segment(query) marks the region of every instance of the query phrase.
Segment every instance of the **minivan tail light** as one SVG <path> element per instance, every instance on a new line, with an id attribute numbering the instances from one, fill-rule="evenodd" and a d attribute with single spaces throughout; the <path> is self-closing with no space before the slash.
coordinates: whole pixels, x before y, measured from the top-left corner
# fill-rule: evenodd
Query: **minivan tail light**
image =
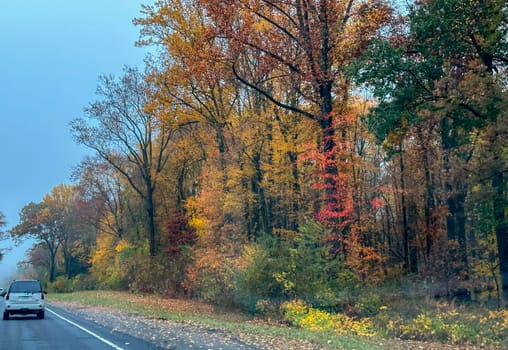
<path id="1" fill-rule="evenodd" d="M 41 299 L 44 300 L 44 292 L 41 292 Z"/>
<path id="2" fill-rule="evenodd" d="M 8 292 L 5 296 L 5 300 L 9 300 L 9 294 Z"/>

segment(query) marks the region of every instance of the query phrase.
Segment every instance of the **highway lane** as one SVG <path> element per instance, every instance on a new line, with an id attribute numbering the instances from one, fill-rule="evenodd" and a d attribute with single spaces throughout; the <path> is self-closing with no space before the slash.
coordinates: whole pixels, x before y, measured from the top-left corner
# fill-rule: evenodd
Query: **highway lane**
<path id="1" fill-rule="evenodd" d="M 14 315 L 8 320 L 0 320 L 0 349 L 27 350 L 136 350 L 161 350 L 161 349 L 144 341 L 122 333 L 115 332 L 57 308 L 47 305 L 45 319 L 40 320 L 33 315 Z M 3 310 L 3 298 L 0 298 L 0 310 Z"/>

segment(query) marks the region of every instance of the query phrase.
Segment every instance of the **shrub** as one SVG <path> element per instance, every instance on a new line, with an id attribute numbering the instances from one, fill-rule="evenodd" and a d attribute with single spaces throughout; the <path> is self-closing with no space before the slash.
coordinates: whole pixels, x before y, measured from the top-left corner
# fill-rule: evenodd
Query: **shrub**
<path id="1" fill-rule="evenodd" d="M 383 327 L 389 332 L 388 336 L 395 336 L 405 339 L 448 343 L 455 344 L 474 344 L 480 346 L 501 346 L 508 343 L 508 310 L 496 311 L 462 310 L 451 309 L 447 311 L 442 311 L 424 312 L 411 319 L 405 319 L 396 314 L 382 313 L 376 317 L 375 321 L 378 327 Z"/>
<path id="2" fill-rule="evenodd" d="M 279 310 L 279 306 L 274 302 L 270 300 L 262 299 L 261 299 L 257 301 L 255 305 L 255 309 L 256 313 L 266 318 L 279 318 L 280 315 Z"/>
<path id="3" fill-rule="evenodd" d="M 195 259 L 193 264 L 187 268 L 187 274 L 184 286 L 191 295 L 201 300 L 218 305 L 227 306 L 232 306 L 235 300 L 234 296 L 235 286 L 234 278 L 235 270 L 233 267 L 233 262 L 226 256 L 217 251 L 202 249 L 195 252 Z"/>
<path id="4" fill-rule="evenodd" d="M 350 304 L 351 293 L 357 286 L 358 282 L 355 276 L 343 263 L 340 259 L 330 254 L 330 249 L 323 243 L 323 239 L 329 232 L 323 225 L 310 221 L 300 227 L 299 232 L 289 231 L 281 231 L 274 235 L 264 234 L 259 237 L 256 243 L 245 249 L 243 258 L 246 263 L 246 267 L 237 272 L 237 296 L 240 303 L 252 312 L 258 300 L 270 300 L 275 303 L 280 304 L 285 301 L 297 299 L 304 300 L 308 303 L 330 310 L 344 309 L 344 304 Z"/>
<path id="5" fill-rule="evenodd" d="M 421 314 L 407 324 L 400 325 L 401 337 L 405 339 L 426 340 L 432 340 L 443 341 L 447 340 L 446 324 L 443 321 L 441 317 L 431 317 L 425 314 Z"/>
<path id="6" fill-rule="evenodd" d="M 371 336 L 375 334 L 372 322 L 368 318 L 358 319 L 353 318 L 341 313 L 331 313 L 310 307 L 300 300 L 284 303 L 282 307 L 284 314 L 285 320 L 296 326 L 313 331 L 328 331 L 337 333 L 343 335 L 352 335 Z"/>
<path id="7" fill-rule="evenodd" d="M 72 279 L 72 290 L 74 291 L 93 290 L 97 288 L 97 281 L 89 274 L 79 274 Z"/>
<path id="8" fill-rule="evenodd" d="M 72 280 L 67 279 L 65 276 L 60 276 L 56 278 L 54 282 L 48 284 L 47 286 L 47 290 L 51 292 L 58 293 L 67 293 L 72 292 L 74 291 L 73 286 Z"/>

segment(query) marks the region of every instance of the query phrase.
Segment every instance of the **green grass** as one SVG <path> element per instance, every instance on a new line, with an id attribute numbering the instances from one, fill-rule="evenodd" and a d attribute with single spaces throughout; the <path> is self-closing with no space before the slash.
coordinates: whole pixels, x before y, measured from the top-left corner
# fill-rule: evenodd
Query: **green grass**
<path id="1" fill-rule="evenodd" d="M 111 308 L 154 318 L 194 324 L 222 330 L 246 340 L 258 341 L 263 338 L 268 344 L 273 339 L 306 342 L 324 349 L 337 349 L 376 350 L 389 348 L 378 345 L 381 340 L 349 336 L 341 336 L 328 332 L 317 332 L 283 326 L 278 326 L 265 321 L 255 320 L 252 316 L 241 313 L 218 309 L 206 304 L 181 300 L 166 299 L 161 297 L 137 295 L 129 293 L 93 291 L 59 294 L 48 294 L 48 302 L 68 302 L 91 306 Z"/>
<path id="2" fill-rule="evenodd" d="M 88 291 L 63 294 L 48 294 L 48 301 L 72 302 L 86 305 L 116 309 L 153 318 L 187 323 L 222 330 L 245 341 L 257 344 L 270 344 L 277 340 L 282 344 L 300 342 L 302 346 L 295 345 L 292 349 L 308 349 L 312 348 L 356 350 L 405 349 L 439 348 L 440 344 L 454 344 L 458 347 L 474 345 L 480 346 L 484 349 L 507 349 L 508 339 L 508 310 L 491 310 L 479 308 L 466 308 L 445 304 L 420 306 L 410 314 L 405 314 L 391 307 L 386 307 L 371 319 L 373 327 L 373 336 L 366 337 L 351 335 L 342 335 L 332 331 L 318 331 L 288 326 L 277 321 L 255 319 L 252 315 L 241 312 L 221 309 L 205 303 L 180 299 L 172 299 L 151 295 L 145 295 L 123 292 Z M 350 324 L 347 330 L 349 334 L 354 334 L 354 324 Z M 312 320 L 318 325 L 319 316 Z M 309 311 L 309 318 L 314 315 Z"/>

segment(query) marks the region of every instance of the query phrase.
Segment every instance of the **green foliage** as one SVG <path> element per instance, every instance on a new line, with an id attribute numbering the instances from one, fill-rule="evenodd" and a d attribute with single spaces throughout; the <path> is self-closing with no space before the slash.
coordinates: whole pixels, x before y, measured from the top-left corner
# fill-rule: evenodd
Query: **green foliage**
<path id="1" fill-rule="evenodd" d="M 82 291 L 93 290 L 97 288 L 97 282 L 91 275 L 87 273 L 88 274 L 80 274 L 76 276 L 72 279 L 73 285 L 73 291 Z"/>
<path id="2" fill-rule="evenodd" d="M 502 81 L 497 81 L 489 74 L 496 70 L 505 69 L 508 49 L 505 24 L 507 19 L 506 11 L 503 7 L 504 1 L 494 1 L 483 3 L 475 1 L 449 0 L 428 1 L 412 7 L 409 13 L 409 25 L 407 34 L 396 38 L 387 38 L 374 41 L 367 52 L 348 68 L 353 80 L 368 86 L 379 100 L 379 105 L 370 111 L 367 120 L 371 130 L 377 137 L 379 141 L 385 141 L 390 135 L 397 134 L 402 135 L 407 132 L 407 126 L 423 121 L 420 115 L 423 111 L 451 116 L 453 120 L 441 134 L 450 149 L 469 143 L 471 137 L 469 132 L 477 128 L 485 127 L 488 120 L 497 118 L 502 109 Z"/>
<path id="3" fill-rule="evenodd" d="M 131 244 L 117 245 L 116 249 L 117 253 L 116 260 L 116 264 L 118 272 L 125 290 L 128 289 L 132 291 L 145 293 L 174 294 L 172 288 L 174 287 L 173 276 L 167 268 L 170 263 L 164 260 L 164 256 L 152 257 L 148 254 L 149 248 L 148 241 L 143 241 L 135 245 Z"/>
<path id="4" fill-rule="evenodd" d="M 86 275 L 78 275 L 71 279 L 67 278 L 68 277 L 62 275 L 57 277 L 54 282 L 48 282 L 45 289 L 49 292 L 54 293 L 68 293 L 77 291 L 92 290 L 97 287 L 97 282 L 90 275 L 84 274 Z"/>
<path id="5" fill-rule="evenodd" d="M 468 310 L 464 308 L 458 308 L 453 305 L 433 305 L 422 300 L 419 301 L 421 310 L 414 317 L 407 317 L 390 306 L 382 305 L 378 308 L 377 313 L 371 317 L 360 316 L 352 317 L 342 313 L 328 312 L 312 307 L 300 300 L 283 303 L 281 307 L 284 319 L 292 325 L 313 331 L 324 331 L 347 335 L 380 336 L 390 338 L 395 337 L 403 339 L 453 344 L 473 344 L 479 346 L 504 346 L 508 340 L 508 310 L 490 311 L 484 309 Z M 407 303 L 408 301 L 397 300 L 397 303 Z"/>
<path id="6" fill-rule="evenodd" d="M 74 290 L 72 280 L 67 279 L 65 276 L 60 276 L 56 278 L 54 282 L 48 284 L 47 286 L 47 290 L 51 292 L 58 293 L 66 293 L 73 292 Z"/>
<path id="7" fill-rule="evenodd" d="M 216 305 L 230 306 L 234 303 L 235 287 L 235 283 L 234 278 L 235 274 L 235 270 L 231 262 L 223 256 L 218 261 L 217 258 L 213 258 L 210 264 L 204 264 L 194 265 L 192 273 L 195 276 L 192 280 L 192 289 L 194 294 L 200 299 Z"/>
<path id="8" fill-rule="evenodd" d="M 280 309 L 278 304 L 271 300 L 262 299 L 258 299 L 255 305 L 255 310 L 256 314 L 260 315 L 268 319 L 275 318 L 280 318 Z"/>
<path id="9" fill-rule="evenodd" d="M 455 344 L 463 344 L 468 343 L 483 346 L 487 345 L 492 346 L 503 346 L 508 340 L 508 313 L 506 310 L 500 311 L 479 311 L 475 313 L 471 312 L 459 312 L 455 309 L 430 312 L 423 312 L 411 319 L 403 319 L 399 315 L 393 314 L 389 317 L 389 321 L 385 325 L 378 324 L 378 327 L 385 327 L 392 335 L 405 339 L 439 342 Z M 382 317 L 377 317 L 378 322 Z"/>
<path id="10" fill-rule="evenodd" d="M 367 124 L 380 143 L 390 138 L 390 142 L 384 146 L 401 141 L 403 136 L 407 133 L 409 126 L 418 123 L 421 119 L 416 112 L 417 107 L 430 106 L 433 100 L 431 94 L 435 87 L 435 80 L 439 79 L 443 74 L 442 68 L 435 59 L 423 60 L 416 56 L 407 56 L 405 47 L 396 47 L 388 40 L 379 40 L 371 45 L 369 50 L 353 64 L 349 68 L 350 76 L 359 83 L 367 86 L 379 100 L 377 106 L 371 109 L 365 119 Z"/>
<path id="11" fill-rule="evenodd" d="M 331 255 L 328 248 L 321 243 L 328 231 L 323 225 L 310 221 L 300 227 L 299 232 L 286 232 L 275 235 L 266 234 L 260 237 L 256 244 L 245 251 L 244 257 L 247 262 L 247 267 L 239 273 L 237 286 L 239 303 L 253 310 L 258 300 L 263 300 L 279 302 L 296 298 L 304 300 L 314 305 L 330 308 L 342 307 L 345 301 L 357 284 L 354 274 L 346 268 L 340 259 Z"/>

